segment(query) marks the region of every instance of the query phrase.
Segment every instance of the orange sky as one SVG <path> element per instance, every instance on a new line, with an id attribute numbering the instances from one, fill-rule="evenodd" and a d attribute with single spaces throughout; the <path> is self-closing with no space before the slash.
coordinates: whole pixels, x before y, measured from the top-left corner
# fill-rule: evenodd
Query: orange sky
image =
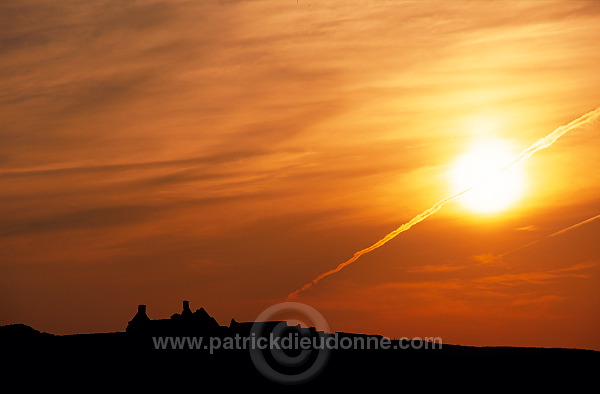
<path id="1" fill-rule="evenodd" d="M 600 2 L 575 1 L 432 2 L 160 1 L 116 3 L 69 1 L 51 3 L 25 0 L 0 5 L 0 324 L 23 322 L 40 330 L 59 334 L 123 330 L 139 304 L 147 304 L 150 317 L 163 319 L 180 310 L 180 300 L 189 299 L 193 309 L 203 306 L 221 323 L 254 319 L 261 311 L 320 274 L 330 270 L 453 191 L 448 175 L 453 163 L 477 138 L 500 139 L 519 150 L 600 104 Z M 600 219 L 552 237 L 545 237 L 600 213 L 599 123 L 578 128 L 522 164 L 525 183 L 522 198 L 503 212 L 483 216 L 454 201 L 422 223 L 305 292 L 297 299 L 320 310 L 334 330 L 379 333 L 390 337 L 439 336 L 448 344 L 600 348 Z"/>

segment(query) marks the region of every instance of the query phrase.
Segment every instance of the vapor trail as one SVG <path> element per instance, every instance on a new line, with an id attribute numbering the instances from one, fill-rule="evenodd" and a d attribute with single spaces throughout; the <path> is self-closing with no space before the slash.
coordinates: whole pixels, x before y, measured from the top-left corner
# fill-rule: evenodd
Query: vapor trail
<path id="1" fill-rule="evenodd" d="M 588 223 L 600 218 L 600 214 L 580 222 L 576 224 L 559 231 L 555 232 L 547 237 L 553 237 L 564 233 L 580 226 Z"/>
<path id="2" fill-rule="evenodd" d="M 394 238 L 401 233 L 406 231 L 415 225 L 426 219 L 437 212 L 447 203 L 469 191 L 482 182 L 515 165 L 527 159 L 540 150 L 549 147 L 561 137 L 570 131 L 587 123 L 591 123 L 600 117 L 600 106 L 594 110 L 587 113 L 572 121 L 566 125 L 560 126 L 551 133 L 535 142 L 527 148 L 522 151 L 519 155 L 503 168 L 462 191 L 440 200 L 431 207 L 416 216 L 408 222 L 403 224 L 372 245 L 356 252 L 351 258 L 340 264 L 335 268 L 318 276 L 297 290 L 289 294 L 286 298 L 288 300 L 296 298 L 302 291 L 306 290 L 316 284 L 324 278 L 330 275 L 338 272 L 358 259 L 363 255 L 372 251 L 382 246 Z"/>
<path id="3" fill-rule="evenodd" d="M 529 247 L 544 239 L 554 237 L 562 234 L 600 218 L 600 214 L 582 221 L 563 229 L 536 240 L 528 243 L 522 246 L 498 256 L 496 257 L 502 257 L 507 255 Z"/>

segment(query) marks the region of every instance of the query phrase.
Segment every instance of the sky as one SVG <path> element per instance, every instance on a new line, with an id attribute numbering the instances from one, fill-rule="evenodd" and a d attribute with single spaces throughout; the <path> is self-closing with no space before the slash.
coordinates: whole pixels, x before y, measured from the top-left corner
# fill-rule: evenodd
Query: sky
<path id="1" fill-rule="evenodd" d="M 516 152 L 600 105 L 600 2 L 592 1 L 286 1 L 21 1 L 0 3 L 0 324 L 25 323 L 41 331 L 59 334 L 123 331 L 140 304 L 147 304 L 150 318 L 167 318 L 181 309 L 181 300 L 189 300 L 193 310 L 203 307 L 221 323 L 250 320 L 317 276 L 333 268 L 453 192 L 456 162 L 483 140 Z M 559 347 L 600 348 L 600 219 L 561 231 L 600 214 L 600 173 L 596 169 L 600 144 L 600 122 L 577 128 L 521 164 L 519 197 L 498 212 L 478 212 L 465 202 L 452 201 L 430 218 L 302 293 L 296 300 L 318 309 L 334 331 L 377 333 L 393 338 L 434 336 L 455 344 Z"/>

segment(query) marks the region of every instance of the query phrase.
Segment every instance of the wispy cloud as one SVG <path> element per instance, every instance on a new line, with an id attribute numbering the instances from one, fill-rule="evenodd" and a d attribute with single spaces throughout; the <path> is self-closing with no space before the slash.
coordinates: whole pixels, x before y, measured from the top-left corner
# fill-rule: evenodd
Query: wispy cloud
<path id="1" fill-rule="evenodd" d="M 578 278 L 588 278 L 591 276 L 586 272 L 591 268 L 598 266 L 599 262 L 586 262 L 576 264 L 572 266 L 549 270 L 505 274 L 492 276 L 487 276 L 476 279 L 474 282 L 477 286 L 488 288 L 495 288 L 501 286 L 517 286 L 525 284 L 532 284 L 543 285 L 559 279 L 571 277 Z"/>
<path id="2" fill-rule="evenodd" d="M 27 314 L 39 329 L 60 332 L 93 330 L 104 320 L 108 330 L 121 329 L 122 318 L 94 316 L 83 328 L 72 318 L 47 322 L 47 310 L 59 308 L 75 316 L 89 302 L 117 305 L 124 317 L 140 297 L 166 311 L 183 296 L 214 303 L 214 309 L 235 315 L 241 298 L 258 309 L 318 274 L 355 245 L 373 243 L 372 235 L 387 233 L 448 192 L 442 173 L 475 134 L 468 126 L 469 118 L 486 113 L 499 120 L 498 136 L 522 146 L 597 104 L 599 8 L 596 2 L 485 4 L 441 2 L 434 7 L 422 2 L 381 3 L 287 2 L 158 0 L 122 3 L 24 0 L 0 2 L 0 267 L 2 320 L 19 320 Z M 374 263 L 341 273 L 332 283 L 362 272 L 373 283 L 385 282 L 390 277 L 389 261 L 400 261 L 394 272 L 410 267 L 405 280 L 418 282 L 435 275 L 427 293 L 439 303 L 455 289 L 466 291 L 455 278 L 482 276 L 478 269 L 489 269 L 488 276 L 499 276 L 499 264 L 478 264 L 464 259 L 480 250 L 504 250 L 514 232 L 493 225 L 467 236 L 462 213 L 448 205 L 434 217 L 370 258 Z M 555 169 L 575 151 L 578 161 L 563 170 L 574 198 L 547 198 L 537 183 L 532 205 L 569 211 L 574 203 L 592 205 L 598 180 L 587 164 L 597 157 L 594 141 L 572 135 L 559 146 L 527 163 L 544 169 L 531 179 L 561 183 Z M 561 218 L 551 214 L 536 222 L 519 210 L 510 220 L 510 230 L 533 222 L 541 229 L 560 227 Z M 358 291 L 336 306 L 352 309 Z M 427 287 L 407 286 L 406 298 Z M 306 295 L 329 291 L 326 285 Z M 496 288 L 498 298 L 512 299 Z M 41 300 L 31 304 L 22 294 Z M 388 299 L 402 303 L 389 290 Z M 425 247 L 434 237 L 436 248 Z"/>

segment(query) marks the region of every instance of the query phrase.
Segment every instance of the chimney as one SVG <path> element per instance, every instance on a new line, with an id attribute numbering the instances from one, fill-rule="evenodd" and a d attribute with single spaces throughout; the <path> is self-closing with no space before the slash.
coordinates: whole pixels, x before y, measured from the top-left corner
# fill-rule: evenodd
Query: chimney
<path id="1" fill-rule="evenodd" d="M 133 317 L 132 322 L 145 321 L 150 320 L 147 315 L 146 312 L 146 305 L 138 305 L 138 309 L 136 315 Z"/>
<path id="2" fill-rule="evenodd" d="M 183 302 L 183 307 L 182 316 L 185 315 L 191 315 L 192 313 L 192 312 L 189 306 L 189 301 L 185 300 Z"/>

